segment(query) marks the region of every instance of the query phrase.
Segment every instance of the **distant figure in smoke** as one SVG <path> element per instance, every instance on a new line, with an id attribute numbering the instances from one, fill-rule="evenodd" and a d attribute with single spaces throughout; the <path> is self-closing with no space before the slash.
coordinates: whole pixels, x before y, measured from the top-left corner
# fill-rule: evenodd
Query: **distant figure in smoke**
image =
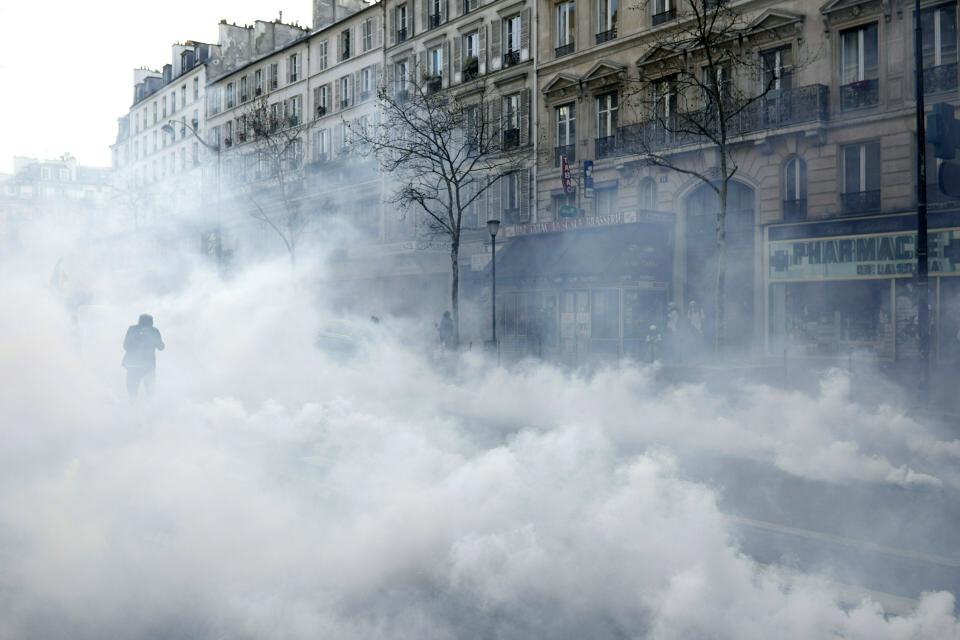
<path id="1" fill-rule="evenodd" d="M 131 399 L 135 399 L 142 380 L 147 394 L 152 393 L 155 379 L 156 360 L 155 355 L 156 350 L 164 350 L 165 346 L 159 331 L 153 325 L 153 316 L 143 313 L 139 318 L 138 323 L 128 328 L 123 345 L 125 353 L 122 364 L 127 370 L 127 389 Z"/>
<path id="2" fill-rule="evenodd" d="M 699 306 L 695 300 L 690 300 L 687 311 L 687 317 L 690 324 L 694 331 L 701 336 L 703 335 L 703 328 L 705 316 L 703 309 Z"/>
<path id="3" fill-rule="evenodd" d="M 651 363 L 657 361 L 660 357 L 660 352 L 662 340 L 662 336 L 656 325 L 650 325 L 645 341 L 645 344 L 647 352 L 647 361 Z"/>
<path id="4" fill-rule="evenodd" d="M 451 315 L 449 311 L 445 311 L 438 327 L 438 331 L 440 343 L 445 349 L 453 349 L 453 325 Z"/>

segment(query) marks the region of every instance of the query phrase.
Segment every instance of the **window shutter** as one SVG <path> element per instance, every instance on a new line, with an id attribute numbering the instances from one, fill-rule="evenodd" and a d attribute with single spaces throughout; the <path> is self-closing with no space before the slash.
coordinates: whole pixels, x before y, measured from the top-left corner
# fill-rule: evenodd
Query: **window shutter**
<path id="1" fill-rule="evenodd" d="M 531 196 L 531 182 L 529 169 L 525 169 L 520 172 L 520 205 L 519 220 L 522 222 L 530 222 Z"/>
<path id="2" fill-rule="evenodd" d="M 487 129 L 489 133 L 489 151 L 497 151 L 501 148 L 503 127 L 501 115 L 502 109 L 502 97 L 497 96 L 488 101 L 488 116 Z"/>
<path id="3" fill-rule="evenodd" d="M 421 87 L 423 86 L 423 78 L 427 75 L 428 71 L 426 64 L 426 51 L 422 51 L 416 54 L 416 64 L 413 72 L 414 76 L 414 86 Z"/>
<path id="4" fill-rule="evenodd" d="M 496 178 L 492 176 L 489 177 L 490 183 L 486 191 L 487 199 L 487 210 L 486 214 L 488 219 L 496 218 L 502 220 L 501 199 L 502 180 L 495 182 Z"/>
<path id="5" fill-rule="evenodd" d="M 520 103 L 520 116 L 519 120 L 520 132 L 520 144 L 526 146 L 530 141 L 530 131 L 531 89 L 525 89 L 521 92 Z"/>
<path id="6" fill-rule="evenodd" d="M 334 125 L 333 132 L 333 141 L 334 145 L 337 145 L 336 151 L 338 156 L 341 151 L 341 147 L 338 146 L 342 138 L 342 131 L 343 123 L 338 123 Z M 330 154 L 333 155 L 333 153 Z"/>
<path id="7" fill-rule="evenodd" d="M 530 32 L 532 17 L 532 10 L 529 8 L 523 10 L 521 15 L 520 58 L 522 60 L 528 60 L 530 56 Z"/>
<path id="8" fill-rule="evenodd" d="M 389 95 L 392 95 L 396 88 L 395 86 L 395 63 L 388 62 L 385 68 L 385 88 Z"/>
<path id="9" fill-rule="evenodd" d="M 332 83 L 333 85 L 333 105 L 330 111 L 336 111 L 340 109 L 340 98 L 339 94 L 340 88 L 340 82 L 337 80 Z"/>
<path id="10" fill-rule="evenodd" d="M 451 86 L 450 69 L 450 44 L 449 40 L 445 40 L 442 47 L 443 65 L 442 69 L 443 81 L 443 86 Z"/>
<path id="11" fill-rule="evenodd" d="M 463 37 L 459 34 L 455 34 L 453 40 L 454 76 L 453 81 L 457 83 L 461 82 L 462 60 L 461 62 L 462 52 L 462 41 Z"/>
<path id="12" fill-rule="evenodd" d="M 372 88 L 373 95 L 376 96 L 380 88 L 383 84 L 383 64 L 378 62 L 374 65 L 373 78 L 373 82 L 374 84 Z"/>
<path id="13" fill-rule="evenodd" d="M 479 73 L 482 74 L 486 73 L 487 51 L 487 25 L 482 25 L 479 31 L 479 42 L 478 63 Z"/>
<path id="14" fill-rule="evenodd" d="M 382 17 L 378 16 L 373 19 L 373 29 L 374 27 L 373 41 L 374 47 L 378 47 L 382 46 L 382 27 L 381 18 Z"/>
<path id="15" fill-rule="evenodd" d="M 337 42 L 336 49 L 336 61 L 343 61 L 342 54 L 343 51 L 342 46 L 342 33 L 338 33 L 336 41 Z"/>
<path id="16" fill-rule="evenodd" d="M 429 31 L 429 0 L 421 0 L 421 23 L 423 26 L 423 32 Z"/>
<path id="17" fill-rule="evenodd" d="M 396 19 L 396 9 L 394 8 L 388 11 L 388 18 L 387 22 L 388 38 L 389 45 L 392 46 L 396 44 L 396 34 L 397 30 Z"/>
<path id="18" fill-rule="evenodd" d="M 351 105 L 356 104 L 359 102 L 360 85 L 361 75 L 362 72 L 358 70 L 353 73 L 351 77 L 351 81 L 353 85 L 352 90 Z"/>
<path id="19" fill-rule="evenodd" d="M 499 70 L 502 60 L 501 42 L 502 30 L 502 20 L 496 18 L 491 25 L 490 43 L 490 70 Z"/>

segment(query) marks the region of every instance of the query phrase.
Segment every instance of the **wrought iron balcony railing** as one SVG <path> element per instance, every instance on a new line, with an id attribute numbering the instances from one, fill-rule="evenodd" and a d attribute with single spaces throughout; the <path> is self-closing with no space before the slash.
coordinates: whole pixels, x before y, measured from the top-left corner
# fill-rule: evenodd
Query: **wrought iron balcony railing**
<path id="1" fill-rule="evenodd" d="M 611 136 L 599 137 L 595 139 L 595 159 L 601 159 L 611 157 L 620 154 L 620 136 Z"/>
<path id="2" fill-rule="evenodd" d="M 604 31 L 600 32 L 596 34 L 596 44 L 602 44 L 611 40 L 615 39 L 617 36 L 617 31 L 615 26 L 614 28 Z"/>
<path id="3" fill-rule="evenodd" d="M 503 149 L 512 149 L 518 147 L 520 144 L 520 128 L 512 128 L 503 130 Z"/>
<path id="4" fill-rule="evenodd" d="M 569 163 L 575 162 L 576 158 L 576 144 L 571 144 L 569 145 L 564 145 L 555 147 L 555 159 L 554 166 L 559 167 L 561 163 L 561 158 L 565 156 Z"/>
<path id="5" fill-rule="evenodd" d="M 563 56 L 568 55 L 574 52 L 575 44 L 573 42 L 558 46 L 555 49 L 555 57 L 559 58 Z"/>
<path id="6" fill-rule="evenodd" d="M 397 30 L 396 35 L 396 39 L 397 43 L 405 42 L 408 36 L 408 33 L 406 28 L 402 28 Z"/>
<path id="7" fill-rule="evenodd" d="M 519 64 L 520 60 L 520 55 L 519 51 L 510 50 L 503 54 L 503 68 L 507 68 Z"/>
<path id="8" fill-rule="evenodd" d="M 431 29 L 439 27 L 441 23 L 441 14 L 438 13 L 434 14 L 429 14 L 429 28 Z"/>
<path id="9" fill-rule="evenodd" d="M 841 109 L 845 111 L 865 108 L 876 106 L 879 101 L 879 79 L 868 79 L 840 86 L 840 93 Z"/>
<path id="10" fill-rule="evenodd" d="M 653 26 L 657 26 L 675 19 L 676 17 L 676 9 L 672 8 L 661 12 L 652 14 L 651 21 Z"/>
<path id="11" fill-rule="evenodd" d="M 924 69 L 923 72 L 924 94 L 935 94 L 956 91 L 958 87 L 958 67 L 957 63 L 939 65 Z"/>
<path id="12" fill-rule="evenodd" d="M 871 213 L 879 211 L 881 207 L 881 194 L 880 190 L 872 190 L 868 191 L 864 191 L 845 193 L 841 194 L 841 210 L 843 214 L 852 215 Z"/>

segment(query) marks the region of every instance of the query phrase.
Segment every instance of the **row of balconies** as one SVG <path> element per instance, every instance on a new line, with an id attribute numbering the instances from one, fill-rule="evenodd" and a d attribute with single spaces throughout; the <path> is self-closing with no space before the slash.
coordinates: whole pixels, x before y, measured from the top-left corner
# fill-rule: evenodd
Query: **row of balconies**
<path id="1" fill-rule="evenodd" d="M 728 137 L 737 137 L 765 130 L 827 120 L 829 116 L 829 88 L 824 85 L 811 85 L 793 89 L 773 92 L 744 109 L 726 123 Z M 594 157 L 600 159 L 659 150 L 666 148 L 709 143 L 707 137 L 697 133 L 699 129 L 717 126 L 711 120 L 711 114 L 706 111 L 670 115 L 666 121 L 660 119 L 619 127 L 615 135 L 595 138 Z M 563 145 L 555 148 L 554 166 L 559 166 L 561 156 L 566 156 L 570 162 L 576 159 L 576 145 Z"/>

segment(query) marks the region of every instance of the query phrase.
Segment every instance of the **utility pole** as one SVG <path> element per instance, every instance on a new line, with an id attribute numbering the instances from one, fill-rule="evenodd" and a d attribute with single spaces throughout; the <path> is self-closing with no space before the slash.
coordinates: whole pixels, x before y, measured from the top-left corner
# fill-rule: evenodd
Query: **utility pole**
<path id="1" fill-rule="evenodd" d="M 916 270 L 917 278 L 918 330 L 920 367 L 920 400 L 925 403 L 929 393 L 930 341 L 928 255 L 926 148 L 925 115 L 922 46 L 921 9 L 921 0 L 915 0 L 914 7 L 915 100 L 916 106 L 917 152 L 917 233 L 916 250 L 917 266 Z"/>

